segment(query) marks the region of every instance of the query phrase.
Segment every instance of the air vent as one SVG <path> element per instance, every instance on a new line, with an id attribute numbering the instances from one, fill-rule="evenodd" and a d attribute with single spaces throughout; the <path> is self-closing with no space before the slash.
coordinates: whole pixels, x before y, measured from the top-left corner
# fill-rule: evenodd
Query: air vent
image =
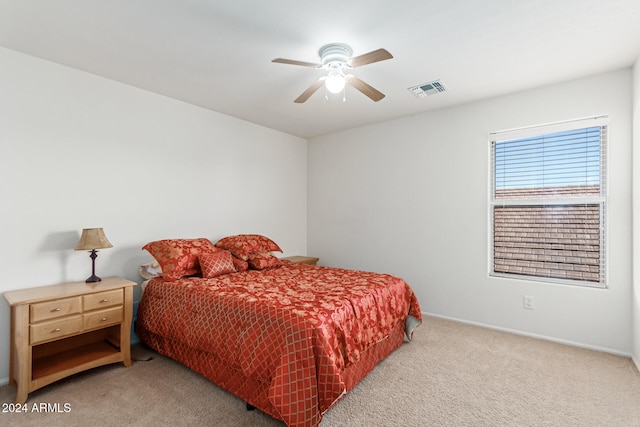
<path id="1" fill-rule="evenodd" d="M 446 88 L 440 80 L 436 80 L 431 82 L 408 88 L 409 91 L 419 98 L 422 98 L 440 93 L 446 91 Z"/>

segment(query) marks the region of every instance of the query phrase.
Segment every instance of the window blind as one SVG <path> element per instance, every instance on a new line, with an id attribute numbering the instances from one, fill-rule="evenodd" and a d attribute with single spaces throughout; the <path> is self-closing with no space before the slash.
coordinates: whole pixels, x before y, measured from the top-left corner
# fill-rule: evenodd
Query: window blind
<path id="1" fill-rule="evenodd" d="M 490 215 L 492 224 L 490 274 L 571 281 L 594 286 L 605 286 L 605 251 L 606 151 L 607 127 L 599 116 L 597 126 L 592 120 L 576 121 L 568 125 L 530 128 L 515 138 L 508 132 L 491 134 L 491 165 L 492 169 Z"/>
<path id="2" fill-rule="evenodd" d="M 601 139 L 607 128 L 599 126 L 512 140 L 494 141 L 495 179 L 495 197 L 499 199 L 515 197 L 524 197 L 531 198 L 535 195 L 541 197 L 600 194 L 601 168 Z"/>

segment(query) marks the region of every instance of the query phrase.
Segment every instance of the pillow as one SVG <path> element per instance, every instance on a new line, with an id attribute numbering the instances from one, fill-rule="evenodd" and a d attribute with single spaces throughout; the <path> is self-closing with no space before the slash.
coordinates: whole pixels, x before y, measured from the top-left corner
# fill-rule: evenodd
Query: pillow
<path id="1" fill-rule="evenodd" d="M 223 250 L 219 250 L 215 252 L 199 255 L 199 262 L 203 277 L 206 278 L 212 278 L 224 274 L 236 272 L 230 251 Z"/>
<path id="2" fill-rule="evenodd" d="M 142 248 L 149 252 L 159 264 L 162 270 L 163 278 L 168 281 L 173 281 L 185 276 L 198 274 L 200 271 L 198 258 L 200 254 L 215 252 L 217 250 L 209 240 L 204 238 L 198 238 L 196 239 L 166 239 L 148 243 Z"/>
<path id="3" fill-rule="evenodd" d="M 282 260 L 267 252 L 254 252 L 249 255 L 248 263 L 250 268 L 257 270 L 260 270 L 277 267 L 282 265 Z"/>
<path id="4" fill-rule="evenodd" d="M 142 278 L 149 280 L 155 277 L 162 276 L 162 269 L 156 260 L 143 264 L 139 268 L 139 273 Z"/>
<path id="5" fill-rule="evenodd" d="M 232 255 L 232 261 L 235 268 L 237 272 L 243 272 L 247 270 L 249 266 L 248 265 L 247 261 L 243 260 Z"/>
<path id="6" fill-rule="evenodd" d="M 264 236 L 255 234 L 239 234 L 241 235 L 228 236 L 218 241 L 215 245 L 218 248 L 228 250 L 235 256 L 243 260 L 248 260 L 250 254 L 256 252 L 273 252 L 271 251 L 283 252 L 278 245 L 270 239 Z"/>

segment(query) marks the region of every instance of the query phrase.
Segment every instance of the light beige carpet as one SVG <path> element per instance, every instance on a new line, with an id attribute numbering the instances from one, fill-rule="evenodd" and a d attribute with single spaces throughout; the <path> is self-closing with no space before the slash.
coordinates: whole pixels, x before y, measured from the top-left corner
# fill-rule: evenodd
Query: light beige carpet
<path id="1" fill-rule="evenodd" d="M 322 426 L 640 426 L 640 375 L 630 359 L 429 317 L 416 331 L 414 342 L 403 346 L 383 362 L 353 390 L 325 415 Z M 113 365 L 82 373 L 32 393 L 27 403 L 30 409 L 36 404 L 57 404 L 62 412 L 68 403 L 69 412 L 49 413 L 0 413 L 0 425 L 5 426 L 183 426 L 280 426 L 284 425 L 257 411 L 246 411 L 244 403 L 183 366 L 138 346 L 133 351 L 138 358 L 153 357 L 151 361 L 137 361 L 128 369 L 120 365 Z M 15 385 L 0 386 L 0 401 L 4 410 L 15 397 Z"/>

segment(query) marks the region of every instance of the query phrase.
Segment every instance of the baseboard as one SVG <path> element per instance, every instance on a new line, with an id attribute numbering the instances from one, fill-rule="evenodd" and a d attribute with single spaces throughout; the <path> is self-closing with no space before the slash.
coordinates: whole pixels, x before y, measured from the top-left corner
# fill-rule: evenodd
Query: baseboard
<path id="1" fill-rule="evenodd" d="M 9 383 L 9 377 L 2 377 L 4 378 L 0 378 L 0 386 L 8 385 Z"/>
<path id="2" fill-rule="evenodd" d="M 633 356 L 631 356 L 631 358 L 635 365 L 637 370 L 640 372 L 640 360 Z"/>
<path id="3" fill-rule="evenodd" d="M 591 345 L 557 338 L 534 333 L 487 324 L 446 316 L 430 313 L 423 313 L 423 315 L 429 316 L 471 325 L 500 331 L 533 338 L 545 340 L 571 346 L 598 351 L 615 355 L 632 358 L 631 354 L 604 347 Z M 634 360 L 637 368 L 639 364 Z"/>

